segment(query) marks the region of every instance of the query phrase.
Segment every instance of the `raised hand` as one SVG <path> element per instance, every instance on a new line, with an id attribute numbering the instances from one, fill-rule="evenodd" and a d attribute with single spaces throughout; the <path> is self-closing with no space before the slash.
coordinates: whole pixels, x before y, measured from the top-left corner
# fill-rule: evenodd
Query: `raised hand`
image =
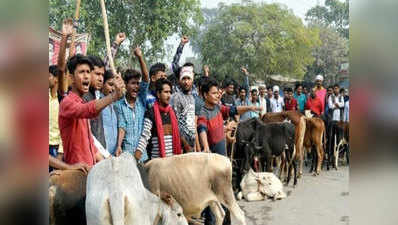
<path id="1" fill-rule="evenodd" d="M 124 95 L 125 85 L 123 80 L 120 75 L 119 73 L 115 78 L 117 79 L 114 80 L 115 92 L 116 98 L 119 99 Z"/>
<path id="2" fill-rule="evenodd" d="M 117 149 L 115 153 L 115 154 L 117 157 L 121 155 L 122 153 L 122 148 L 121 147 L 117 147 Z"/>
<path id="3" fill-rule="evenodd" d="M 63 21 L 62 30 L 62 34 L 70 36 L 73 32 L 73 20 L 69 18 Z"/>
<path id="4" fill-rule="evenodd" d="M 142 57 L 142 52 L 141 48 L 137 46 L 134 50 L 134 55 L 139 58 Z"/>
<path id="5" fill-rule="evenodd" d="M 209 76 L 209 69 L 208 65 L 204 65 L 204 69 L 202 70 L 204 70 L 204 74 L 205 76 Z"/>
<path id="6" fill-rule="evenodd" d="M 241 71 L 247 75 L 248 75 L 248 72 L 246 68 L 245 67 L 241 67 Z"/>
<path id="7" fill-rule="evenodd" d="M 187 36 L 183 36 L 181 39 L 181 44 L 185 45 L 185 44 L 189 42 L 189 38 Z"/>
<path id="8" fill-rule="evenodd" d="M 119 33 L 116 35 L 115 41 L 119 46 L 126 38 L 126 37 L 125 33 L 121 33 L 123 32 Z"/>

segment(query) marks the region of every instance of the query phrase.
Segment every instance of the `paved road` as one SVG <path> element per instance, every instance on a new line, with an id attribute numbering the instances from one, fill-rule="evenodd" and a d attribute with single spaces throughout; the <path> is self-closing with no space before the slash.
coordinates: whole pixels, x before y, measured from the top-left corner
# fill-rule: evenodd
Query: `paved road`
<path id="1" fill-rule="evenodd" d="M 244 200 L 238 201 L 246 216 L 247 225 L 339 225 L 349 225 L 349 219 L 348 194 L 349 186 L 349 168 L 346 166 L 341 166 L 338 171 L 334 170 L 327 171 L 323 169 L 319 176 L 313 176 L 308 173 L 308 168 L 305 168 L 303 178 L 299 179 L 296 188 L 293 188 L 291 183 L 287 188 L 286 186 L 284 190 L 289 196 L 285 199 L 277 201 L 268 200 L 256 202 L 247 202 Z M 232 219 L 232 225 L 238 225 L 239 223 Z"/>

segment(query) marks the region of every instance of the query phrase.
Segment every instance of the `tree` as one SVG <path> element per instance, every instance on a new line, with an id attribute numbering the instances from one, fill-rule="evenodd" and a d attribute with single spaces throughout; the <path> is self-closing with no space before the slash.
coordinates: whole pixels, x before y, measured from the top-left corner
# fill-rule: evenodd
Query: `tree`
<path id="1" fill-rule="evenodd" d="M 308 29 L 302 24 L 301 19 L 297 17 L 285 7 L 279 4 L 255 4 L 250 2 L 244 5 L 238 4 L 234 4 L 230 6 L 221 5 L 214 19 L 199 28 L 199 35 L 192 39 L 193 49 L 202 56 L 202 62 L 209 65 L 211 69 L 211 74 L 220 80 L 227 76 L 237 79 L 242 76 L 239 68 L 243 66 L 247 67 L 249 72 L 256 75 L 259 78 L 265 79 L 268 74 L 286 74 L 298 78 L 302 78 L 306 70 L 307 65 L 311 65 L 314 59 L 311 54 L 312 48 L 319 43 L 318 35 L 316 30 Z"/>
<path id="2" fill-rule="evenodd" d="M 327 27 L 331 27 L 335 29 L 339 32 L 342 37 L 349 38 L 349 4 L 348 0 L 342 2 L 339 0 L 325 0 L 325 6 L 316 6 L 310 9 L 306 14 L 306 20 L 311 23 L 321 24 Z"/>
<path id="3" fill-rule="evenodd" d="M 201 15 L 199 0 L 107 0 L 106 4 L 111 38 L 119 32 L 125 32 L 127 35 L 128 48 L 131 49 L 138 45 L 142 48 L 149 63 L 162 59 L 165 54 L 164 43 L 165 39 L 175 33 L 189 35 L 193 32 L 192 23 L 196 23 L 200 24 L 203 19 Z M 80 11 L 80 20 L 79 33 L 89 33 L 91 37 L 88 49 L 88 54 L 104 56 L 105 52 L 105 42 L 100 4 L 98 0 L 86 1 L 88 0 L 82 0 Z M 71 0 L 49 0 L 49 25 L 55 28 L 59 28 L 64 18 L 71 17 L 74 15 L 75 5 L 75 1 Z M 118 62 L 125 66 L 133 64 L 135 59 L 128 49 L 122 48 L 119 53 Z"/>
<path id="4" fill-rule="evenodd" d="M 313 55 L 315 59 L 314 63 L 308 68 L 308 72 L 306 76 L 306 80 L 313 80 L 316 74 L 321 74 L 325 75 L 325 80 L 334 82 L 337 80 L 336 77 L 339 71 L 341 64 L 347 60 L 348 52 L 349 52 L 348 41 L 346 38 L 340 36 L 338 32 L 331 28 L 325 27 L 321 25 L 309 25 L 312 27 L 319 30 L 320 39 L 322 44 L 313 50 Z"/>

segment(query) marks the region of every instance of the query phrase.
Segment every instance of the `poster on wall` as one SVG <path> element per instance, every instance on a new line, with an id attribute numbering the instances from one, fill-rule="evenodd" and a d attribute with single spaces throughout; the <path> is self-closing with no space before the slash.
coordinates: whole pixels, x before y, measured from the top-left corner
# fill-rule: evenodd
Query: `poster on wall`
<path id="1" fill-rule="evenodd" d="M 57 60 L 62 34 L 59 32 L 49 27 L 49 65 L 53 65 L 57 64 Z M 77 54 L 82 54 L 86 56 L 89 39 L 89 34 L 85 33 L 81 34 L 76 34 L 75 39 L 75 50 Z M 69 47 L 71 42 L 71 38 L 68 38 L 67 44 L 66 55 L 66 59 L 68 58 L 69 54 Z"/>

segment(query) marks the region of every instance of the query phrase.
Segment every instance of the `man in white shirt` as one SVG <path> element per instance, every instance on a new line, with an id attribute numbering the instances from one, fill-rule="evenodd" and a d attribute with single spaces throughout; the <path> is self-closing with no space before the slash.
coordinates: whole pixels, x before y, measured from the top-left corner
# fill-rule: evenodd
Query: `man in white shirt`
<path id="1" fill-rule="evenodd" d="M 283 98 L 279 96 L 279 88 L 276 84 L 273 88 L 273 92 L 274 94 L 273 99 L 272 97 L 270 101 L 271 105 L 271 111 L 274 112 L 282 112 L 284 108 L 284 105 Z"/>
<path id="2" fill-rule="evenodd" d="M 329 155 L 333 157 L 332 150 L 333 148 L 334 150 L 334 138 L 338 138 L 336 139 L 339 140 L 339 136 L 341 135 L 338 129 L 337 123 L 343 120 L 343 112 L 342 112 L 344 108 L 344 98 L 343 96 L 339 94 L 340 88 L 338 84 L 333 85 L 333 94 L 329 96 L 328 101 L 328 106 L 332 113 L 332 117 L 331 115 L 332 120 L 329 127 L 330 130 L 329 135 L 329 142 L 328 149 Z"/>
<path id="3" fill-rule="evenodd" d="M 266 113 L 271 111 L 270 108 L 271 108 L 270 104 L 270 100 L 267 98 L 266 87 L 264 86 L 260 86 L 259 89 L 260 94 L 259 97 L 259 101 L 260 105 L 263 109 L 260 113 L 261 117 Z"/>

